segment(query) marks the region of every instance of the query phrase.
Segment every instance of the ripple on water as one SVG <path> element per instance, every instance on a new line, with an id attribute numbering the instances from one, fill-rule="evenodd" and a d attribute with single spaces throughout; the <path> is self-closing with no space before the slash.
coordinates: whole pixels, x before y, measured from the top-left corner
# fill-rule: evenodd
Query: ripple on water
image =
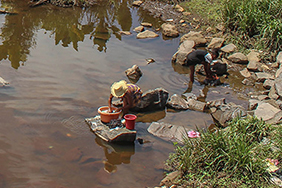
<path id="1" fill-rule="evenodd" d="M 84 119 L 84 117 L 80 116 L 71 116 L 70 118 L 62 120 L 61 122 L 63 125 L 65 127 L 71 131 L 79 135 L 88 135 L 90 130 Z"/>

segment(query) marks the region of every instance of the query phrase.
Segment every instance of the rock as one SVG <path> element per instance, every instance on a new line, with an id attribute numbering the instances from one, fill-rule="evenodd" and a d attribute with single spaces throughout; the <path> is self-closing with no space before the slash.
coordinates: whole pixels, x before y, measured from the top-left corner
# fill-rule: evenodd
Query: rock
<path id="1" fill-rule="evenodd" d="M 261 66 L 262 66 L 260 62 L 259 64 L 259 62 L 254 60 L 250 60 L 247 66 L 247 68 L 248 70 L 256 72 L 261 71 Z"/>
<path id="2" fill-rule="evenodd" d="M 97 136 L 103 140 L 107 142 L 119 143 L 128 142 L 134 142 L 136 138 L 136 131 L 127 129 L 124 127 L 121 128 L 119 127 L 112 129 L 110 129 L 108 125 L 102 122 L 101 121 L 100 117 L 99 115 L 92 118 L 87 118 L 85 119 L 86 123 L 90 126 L 90 128 L 95 134 Z"/>
<path id="3" fill-rule="evenodd" d="M 261 101 L 260 101 L 256 99 L 251 99 L 249 100 L 248 109 L 251 110 L 255 110 L 256 109 L 258 105 Z"/>
<path id="4" fill-rule="evenodd" d="M 189 109 L 189 107 L 187 101 L 180 96 L 176 94 L 175 94 L 171 96 L 167 103 L 167 107 L 172 108 L 178 110 L 185 110 Z"/>
<path id="5" fill-rule="evenodd" d="M 169 173 L 162 181 L 161 179 L 160 186 L 166 186 L 170 187 L 173 186 L 174 183 L 177 183 L 176 179 L 181 177 L 181 171 L 176 171 Z"/>
<path id="6" fill-rule="evenodd" d="M 276 62 L 280 64 L 282 63 L 282 51 L 280 51 L 277 56 L 276 58 Z"/>
<path id="7" fill-rule="evenodd" d="M 131 4 L 134 6 L 138 6 L 138 7 L 144 2 L 142 1 L 135 1 Z"/>
<path id="8" fill-rule="evenodd" d="M 164 89 L 162 88 L 157 88 L 153 90 L 149 90 L 144 93 L 143 94 L 141 100 L 133 110 L 138 112 L 147 111 L 151 111 L 164 109 L 166 105 L 168 98 L 169 93 Z"/>
<path id="9" fill-rule="evenodd" d="M 212 38 L 212 39 L 208 46 L 209 49 L 216 48 L 217 49 L 221 48 L 225 40 L 223 39 L 225 38 Z"/>
<path id="10" fill-rule="evenodd" d="M 258 104 L 258 106 L 254 112 L 254 114 L 256 117 L 265 121 L 270 119 L 274 117 L 274 115 L 280 111 L 281 111 L 280 109 L 276 108 L 270 104 L 265 102 L 262 102 Z"/>
<path id="11" fill-rule="evenodd" d="M 142 22 L 141 25 L 145 27 L 152 27 L 152 24 L 147 22 Z"/>
<path id="12" fill-rule="evenodd" d="M 122 35 L 131 35 L 131 32 L 129 31 L 120 31 L 118 32 Z"/>
<path id="13" fill-rule="evenodd" d="M 235 45 L 231 43 L 231 44 L 226 45 L 221 48 L 220 50 L 226 53 L 230 53 L 234 52 L 237 48 L 237 46 L 235 46 Z"/>
<path id="14" fill-rule="evenodd" d="M 184 12 L 185 11 L 184 8 L 177 4 L 174 8 L 179 12 Z"/>
<path id="15" fill-rule="evenodd" d="M 3 87 L 4 86 L 9 85 L 9 82 L 8 82 L 1 77 L 0 78 L 0 85 L 1 83 Z"/>
<path id="16" fill-rule="evenodd" d="M 259 57 L 260 53 L 255 51 L 251 51 L 247 56 L 249 62 L 250 61 L 260 62 L 261 60 Z"/>
<path id="17" fill-rule="evenodd" d="M 279 95 L 278 95 L 276 90 L 275 87 L 271 87 L 268 95 L 270 98 L 275 100 L 279 99 Z"/>
<path id="18" fill-rule="evenodd" d="M 250 79 L 246 78 L 242 81 L 243 86 L 244 85 L 250 86 L 254 86 L 255 85 Z"/>
<path id="19" fill-rule="evenodd" d="M 154 122 L 147 128 L 148 132 L 158 137 L 167 141 L 177 142 L 181 144 L 184 144 L 183 135 L 187 135 L 187 133 L 188 129 L 186 129 L 182 126 L 174 125 L 162 122 Z"/>
<path id="20" fill-rule="evenodd" d="M 161 25 L 162 30 L 162 34 L 165 36 L 170 37 L 178 37 L 179 35 L 179 33 L 174 25 L 166 23 L 165 23 Z"/>
<path id="21" fill-rule="evenodd" d="M 197 111 L 204 112 L 207 108 L 207 107 L 206 103 L 196 100 L 192 99 L 189 99 L 188 102 L 189 109 Z"/>
<path id="22" fill-rule="evenodd" d="M 259 95 L 258 98 L 258 100 L 262 101 L 265 100 L 270 99 L 268 95 Z"/>
<path id="23" fill-rule="evenodd" d="M 272 79 L 273 81 L 274 77 L 274 76 L 268 73 L 260 72 L 256 73 L 255 74 L 257 78 L 256 81 L 264 83 L 263 82 L 267 79 Z"/>
<path id="24" fill-rule="evenodd" d="M 147 30 L 142 32 L 141 32 L 137 34 L 137 39 L 154 38 L 155 38 L 159 36 L 158 34 L 152 31 Z"/>
<path id="25" fill-rule="evenodd" d="M 186 93 L 182 94 L 182 98 L 183 96 L 187 102 L 190 98 L 191 99 L 197 100 L 197 96 L 195 94 L 191 93 Z"/>
<path id="26" fill-rule="evenodd" d="M 137 66 L 139 65 L 133 65 L 133 66 L 125 71 L 127 77 L 132 80 L 136 83 L 142 75 L 142 73 L 139 67 Z"/>
<path id="27" fill-rule="evenodd" d="M 140 32 L 144 31 L 144 26 L 139 26 L 135 28 L 134 27 L 134 31 L 139 33 Z"/>
<path id="28" fill-rule="evenodd" d="M 172 62 L 177 63 L 181 65 L 184 65 L 187 58 L 187 55 L 194 50 L 196 49 L 192 48 L 195 46 L 195 42 L 191 40 L 185 40 L 185 41 L 181 43 L 179 47 L 177 52 L 173 55 L 172 60 Z"/>
<path id="29" fill-rule="evenodd" d="M 247 55 L 246 57 L 243 53 L 239 52 L 236 52 L 238 53 L 235 53 L 227 57 L 227 59 L 233 62 L 234 63 L 245 64 L 249 63 L 248 62 Z"/>
<path id="30" fill-rule="evenodd" d="M 266 79 L 263 84 L 263 87 L 268 90 L 272 87 L 274 86 L 275 81 L 274 80 Z"/>
<path id="31" fill-rule="evenodd" d="M 202 46 L 206 45 L 207 41 L 206 39 L 200 32 L 190 31 L 190 32 L 182 36 L 180 40 L 180 43 L 184 42 L 186 40 L 191 40 L 195 42 L 195 46 Z"/>
<path id="32" fill-rule="evenodd" d="M 281 97 L 282 97 L 282 74 L 281 74 L 275 79 L 275 83 L 274 83 L 277 94 Z"/>
<path id="33" fill-rule="evenodd" d="M 228 122 L 237 117 L 245 117 L 247 116 L 247 112 L 246 111 L 242 106 L 234 104 L 235 103 L 226 103 L 228 104 L 224 104 L 218 107 L 216 111 L 213 113 L 211 113 L 211 115 L 214 120 L 219 126 L 226 127 L 228 126 Z"/>
<path id="34" fill-rule="evenodd" d="M 251 73 L 249 72 L 247 68 L 244 68 L 244 69 L 240 71 L 240 73 L 243 77 L 247 78 L 251 77 Z"/>
<path id="35" fill-rule="evenodd" d="M 207 102 L 207 107 L 210 108 L 214 107 L 218 108 L 220 106 L 224 104 L 226 104 L 225 98 L 221 98 L 221 99 L 214 100 Z"/>
<path id="36" fill-rule="evenodd" d="M 276 71 L 275 76 L 276 79 L 281 73 L 282 71 L 282 66 Z"/>

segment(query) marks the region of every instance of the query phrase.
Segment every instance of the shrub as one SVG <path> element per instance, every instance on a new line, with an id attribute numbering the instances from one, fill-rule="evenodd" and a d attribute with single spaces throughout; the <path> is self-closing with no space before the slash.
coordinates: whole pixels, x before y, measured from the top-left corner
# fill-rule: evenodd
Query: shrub
<path id="1" fill-rule="evenodd" d="M 269 174 L 266 170 L 267 166 L 264 160 L 269 156 L 270 151 L 270 145 L 260 144 L 261 140 L 270 132 L 270 125 L 265 124 L 263 121 L 253 117 L 249 117 L 245 119 L 234 119 L 230 124 L 228 128 L 214 132 L 208 131 L 200 131 L 200 138 L 185 138 L 185 144 L 182 146 L 176 144 L 175 153 L 171 153 L 168 160 L 166 162 L 169 170 L 181 170 L 184 178 L 183 180 L 188 184 L 192 182 L 197 186 L 203 184 L 211 186 L 231 186 L 235 187 L 244 186 L 259 187 L 269 185 Z"/>

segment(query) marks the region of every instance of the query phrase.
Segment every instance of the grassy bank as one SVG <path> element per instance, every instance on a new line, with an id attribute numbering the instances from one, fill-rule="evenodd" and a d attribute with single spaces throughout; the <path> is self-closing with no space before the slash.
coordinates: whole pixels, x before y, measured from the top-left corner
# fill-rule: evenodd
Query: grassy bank
<path id="1" fill-rule="evenodd" d="M 265 60 L 273 60 L 273 57 L 276 57 L 277 53 L 282 50 L 282 1 L 280 0 L 236 0 L 238 1 L 230 0 L 190 0 L 179 3 L 188 11 L 197 14 L 208 24 L 213 25 L 219 23 L 223 23 L 227 33 L 229 33 L 227 40 L 239 46 L 240 51 L 245 51 L 249 49 L 255 49 L 265 51 Z"/>
<path id="2" fill-rule="evenodd" d="M 166 163 L 168 171 L 181 171 L 183 176 L 175 183 L 181 185 L 199 187 L 203 186 L 214 187 L 276 187 L 270 183 L 271 174 L 268 170 L 268 161 L 281 160 L 282 154 L 280 149 L 282 145 L 282 128 L 269 125 L 261 120 L 251 117 L 244 119 L 235 119 L 230 123 L 229 127 L 222 130 L 213 131 L 199 131 L 201 135 L 197 138 L 189 138 L 187 135 L 183 146 L 176 144 L 175 152 L 170 154 L 170 156 Z"/>

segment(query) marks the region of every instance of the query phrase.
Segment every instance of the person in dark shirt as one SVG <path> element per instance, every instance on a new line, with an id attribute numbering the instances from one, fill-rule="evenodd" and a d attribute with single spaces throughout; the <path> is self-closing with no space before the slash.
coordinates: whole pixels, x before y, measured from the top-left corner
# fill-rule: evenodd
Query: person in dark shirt
<path id="1" fill-rule="evenodd" d="M 195 65 L 199 64 L 203 64 L 206 75 L 206 79 L 209 80 L 214 80 L 217 78 L 213 74 L 210 67 L 211 62 L 216 59 L 219 55 L 219 53 L 217 49 L 213 49 L 209 52 L 205 50 L 198 49 L 193 51 L 188 54 L 186 60 L 184 64 L 184 66 L 189 66 L 190 68 L 190 82 L 194 83 L 194 79 Z"/>

